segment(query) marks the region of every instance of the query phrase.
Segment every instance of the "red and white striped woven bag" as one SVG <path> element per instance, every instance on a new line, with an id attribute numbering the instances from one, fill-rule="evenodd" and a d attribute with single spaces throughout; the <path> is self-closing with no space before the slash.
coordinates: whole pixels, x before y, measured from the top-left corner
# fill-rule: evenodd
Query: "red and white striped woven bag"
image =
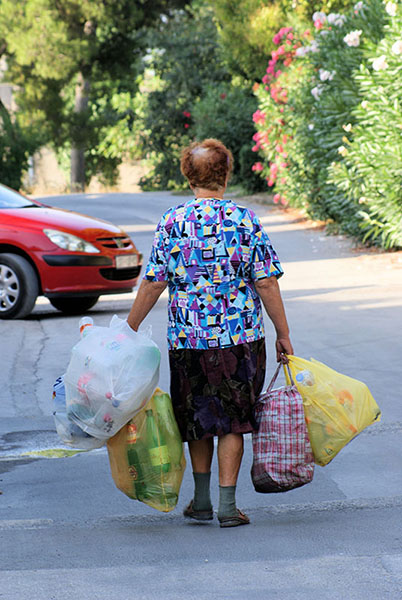
<path id="1" fill-rule="evenodd" d="M 314 461 L 306 425 L 302 398 L 297 389 L 288 368 L 289 377 L 292 385 L 286 386 L 273 390 L 272 388 L 278 376 L 281 365 L 280 363 L 265 393 L 261 394 L 255 406 L 255 417 L 260 429 L 252 435 L 253 449 L 253 463 L 251 471 L 252 482 L 256 491 L 263 493 L 284 492 L 304 485 L 312 481 L 314 472 Z"/>

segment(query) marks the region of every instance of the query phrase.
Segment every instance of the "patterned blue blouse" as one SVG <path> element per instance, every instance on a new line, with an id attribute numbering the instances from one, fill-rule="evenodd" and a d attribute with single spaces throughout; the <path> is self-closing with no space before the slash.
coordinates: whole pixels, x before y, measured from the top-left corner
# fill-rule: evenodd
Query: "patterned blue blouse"
<path id="1" fill-rule="evenodd" d="M 273 276 L 280 277 L 283 273 L 279 260 L 256 214 L 250 209 L 238 206 L 233 201 L 210 198 L 198 198 L 169 209 L 162 217 L 156 229 L 151 255 L 143 278 L 152 281 L 168 281 L 169 291 L 168 318 L 168 344 L 170 349 L 190 348 L 195 349 L 221 348 L 257 340 L 265 336 L 260 299 L 253 284 L 253 280 Z"/>

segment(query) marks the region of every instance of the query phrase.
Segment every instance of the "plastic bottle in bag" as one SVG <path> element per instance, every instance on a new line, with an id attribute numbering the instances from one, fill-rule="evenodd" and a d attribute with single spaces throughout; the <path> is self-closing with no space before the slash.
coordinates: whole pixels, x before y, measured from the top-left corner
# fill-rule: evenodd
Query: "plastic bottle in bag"
<path id="1" fill-rule="evenodd" d="M 87 316 L 80 318 L 79 325 L 79 329 L 81 337 L 84 337 L 88 332 L 88 327 L 92 327 L 94 323 L 92 318 L 90 317 L 85 317 Z"/>
<path id="2" fill-rule="evenodd" d="M 314 376 L 312 372 L 308 370 L 303 370 L 296 374 L 295 378 L 298 383 L 304 386 L 312 386 L 315 384 L 315 380 Z"/>
<path id="3" fill-rule="evenodd" d="M 177 467 L 181 467 L 181 463 L 183 452 L 183 444 L 180 438 L 177 436 L 175 419 L 169 396 L 163 393 L 163 394 L 154 394 L 154 401 L 158 419 L 159 427 L 165 440 L 168 444 L 170 457 L 173 468 Z"/>
<path id="4" fill-rule="evenodd" d="M 141 447 L 141 443 L 138 438 L 137 433 L 137 428 L 135 424 L 130 422 L 127 426 L 127 457 L 129 465 L 129 471 L 134 483 L 135 494 L 138 500 L 143 501 L 147 495 L 146 472 L 146 464 L 143 463 L 148 459 L 145 449 Z"/>
<path id="5" fill-rule="evenodd" d="M 171 467 L 169 451 L 168 447 L 166 444 L 161 428 L 158 429 L 152 408 L 146 411 L 146 433 L 151 464 L 155 473 L 160 474 L 168 472 Z"/>

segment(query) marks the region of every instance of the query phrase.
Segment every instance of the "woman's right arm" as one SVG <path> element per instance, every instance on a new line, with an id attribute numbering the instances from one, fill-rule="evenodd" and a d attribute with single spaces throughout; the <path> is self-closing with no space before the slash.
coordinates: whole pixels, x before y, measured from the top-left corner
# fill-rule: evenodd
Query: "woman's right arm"
<path id="1" fill-rule="evenodd" d="M 287 321 L 284 307 L 280 292 L 279 285 L 276 276 L 272 276 L 254 280 L 254 285 L 257 292 L 260 297 L 269 317 L 275 328 L 277 337 L 276 344 L 277 362 L 284 358 L 283 354 L 288 354 L 293 355 L 293 349 L 289 334 L 289 327 Z"/>
<path id="2" fill-rule="evenodd" d="M 166 254 L 166 250 L 164 240 L 164 225 L 166 221 L 166 217 L 168 213 L 165 213 L 160 220 L 156 229 L 148 263 L 145 269 L 145 277 L 142 281 L 127 319 L 128 324 L 133 330 L 137 331 L 140 325 L 153 307 L 162 293 L 166 288 L 168 284 Z"/>
<path id="3" fill-rule="evenodd" d="M 127 319 L 129 326 L 135 331 L 137 331 L 140 325 L 157 301 L 162 292 L 165 290 L 168 284 L 167 281 L 151 281 L 143 279 L 140 286 L 133 304 Z"/>

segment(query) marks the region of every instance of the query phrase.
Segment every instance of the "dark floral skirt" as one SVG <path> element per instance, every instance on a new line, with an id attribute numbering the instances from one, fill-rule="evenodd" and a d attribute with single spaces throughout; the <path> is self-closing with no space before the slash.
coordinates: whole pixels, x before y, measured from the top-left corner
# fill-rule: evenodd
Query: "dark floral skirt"
<path id="1" fill-rule="evenodd" d="M 221 349 L 195 350 L 191 349 L 169 350 L 169 357 L 171 376 L 170 392 L 174 411 L 183 441 L 201 440 L 213 436 L 218 436 L 230 433 L 249 433 L 256 429 L 256 425 L 253 414 L 253 405 L 262 390 L 265 378 L 266 360 L 265 338 L 252 342 Z"/>

